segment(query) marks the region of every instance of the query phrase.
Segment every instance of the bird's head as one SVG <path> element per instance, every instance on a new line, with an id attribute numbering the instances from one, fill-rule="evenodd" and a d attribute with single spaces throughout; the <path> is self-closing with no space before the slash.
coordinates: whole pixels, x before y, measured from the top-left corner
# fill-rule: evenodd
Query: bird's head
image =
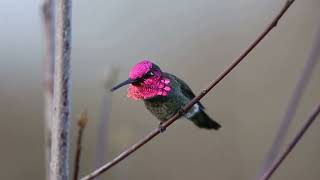
<path id="1" fill-rule="evenodd" d="M 136 64 L 132 67 L 129 73 L 129 78 L 123 82 L 115 86 L 110 91 L 114 91 L 125 85 L 129 84 L 127 96 L 132 99 L 137 100 L 149 99 L 154 97 L 157 96 L 167 96 L 169 92 L 171 89 L 170 84 L 170 80 L 162 76 L 162 72 L 160 68 L 155 64 L 148 60 L 142 60 Z"/>

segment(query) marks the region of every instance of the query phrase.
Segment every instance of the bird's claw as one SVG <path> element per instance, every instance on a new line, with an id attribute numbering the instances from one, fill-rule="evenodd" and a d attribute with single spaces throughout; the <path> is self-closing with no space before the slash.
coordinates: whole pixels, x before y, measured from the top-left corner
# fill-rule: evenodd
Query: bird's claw
<path id="1" fill-rule="evenodd" d="M 159 126 L 158 127 L 160 133 L 163 133 L 166 129 L 167 128 L 162 126 L 163 122 L 160 122 Z"/>
<path id="2" fill-rule="evenodd" d="M 183 115 L 187 112 L 183 109 L 179 109 L 178 113 L 181 115 Z"/>

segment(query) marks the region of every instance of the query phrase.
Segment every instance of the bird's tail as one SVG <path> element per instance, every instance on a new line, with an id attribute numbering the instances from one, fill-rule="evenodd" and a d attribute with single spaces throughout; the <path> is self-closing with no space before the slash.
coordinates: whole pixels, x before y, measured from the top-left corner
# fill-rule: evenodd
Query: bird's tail
<path id="1" fill-rule="evenodd" d="M 205 112 L 201 110 L 201 111 L 196 114 L 192 117 L 190 119 L 194 124 L 200 128 L 209 129 L 213 129 L 218 130 L 221 126 L 220 124 L 210 118 Z"/>

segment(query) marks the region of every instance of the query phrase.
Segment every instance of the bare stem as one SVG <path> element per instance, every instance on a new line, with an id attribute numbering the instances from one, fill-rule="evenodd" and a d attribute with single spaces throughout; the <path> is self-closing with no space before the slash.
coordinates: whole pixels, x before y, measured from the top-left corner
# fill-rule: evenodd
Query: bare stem
<path id="1" fill-rule="evenodd" d="M 75 159 L 74 164 L 74 173 L 73 178 L 74 180 L 78 180 L 79 177 L 80 161 L 82 146 L 82 138 L 84 130 L 88 121 L 88 118 L 87 111 L 83 111 L 85 112 L 82 112 L 78 121 L 78 128 L 79 126 L 77 138 L 76 151 Z"/>
<path id="2" fill-rule="evenodd" d="M 295 0 L 287 1 L 283 8 L 282 8 L 278 14 L 261 34 L 257 38 L 256 40 L 252 42 L 248 48 L 228 67 L 213 81 L 209 84 L 208 88 L 204 89 L 201 93 L 190 101 L 187 105 L 182 108 L 180 112 L 176 114 L 164 123 L 161 125 L 164 129 L 171 125 L 175 121 L 186 112 L 196 103 L 202 98 L 213 88 L 241 62 L 267 34 L 276 26 L 279 20 L 287 10 L 292 4 Z M 82 178 L 82 180 L 87 180 L 92 179 L 98 176 L 112 167 L 130 155 L 145 144 L 155 137 L 161 132 L 160 128 L 156 128 L 146 136 L 140 140 L 140 141 L 133 145 L 106 164 L 97 169 L 88 175 Z"/>
<path id="3" fill-rule="evenodd" d="M 44 103 L 45 117 L 44 122 L 45 126 L 44 128 L 45 140 L 46 172 L 46 179 L 49 180 L 50 174 L 50 170 L 51 144 L 51 127 L 52 121 L 53 99 L 53 90 L 54 56 L 54 35 L 53 12 L 53 0 L 44 0 L 41 8 L 42 12 L 43 26 L 44 32 L 45 46 L 46 46 L 44 62 L 44 80 L 43 78 L 44 98 L 45 102 Z"/>
<path id="4" fill-rule="evenodd" d="M 50 168 L 51 176 L 51 180 L 69 180 L 69 158 L 68 154 L 69 150 L 69 139 L 70 113 L 71 107 L 70 98 L 71 94 L 70 85 L 70 65 L 71 43 L 71 0 L 57 0 L 55 6 L 56 11 L 55 20 L 55 25 L 56 29 L 55 36 L 55 44 L 56 42 L 55 51 L 55 65 L 54 88 L 54 106 L 52 126 L 52 140 L 51 161 Z"/>
<path id="5" fill-rule="evenodd" d="M 306 60 L 304 68 L 293 92 L 291 99 L 288 104 L 287 109 L 282 119 L 280 126 L 274 139 L 271 147 L 265 159 L 262 167 L 260 171 L 258 180 L 268 168 L 277 156 L 279 152 L 287 133 L 292 120 L 294 116 L 303 92 L 308 83 L 315 66 L 319 60 L 320 48 L 320 23 L 314 36 L 314 40 L 312 44 L 311 49 Z"/>
<path id="6" fill-rule="evenodd" d="M 290 143 L 286 148 L 284 152 L 274 161 L 270 167 L 259 180 L 268 180 L 273 174 L 285 159 L 287 156 L 294 148 L 311 125 L 313 123 L 317 116 L 320 112 L 320 105 L 319 103 L 309 116 L 307 120 L 303 126 L 296 135 Z"/>

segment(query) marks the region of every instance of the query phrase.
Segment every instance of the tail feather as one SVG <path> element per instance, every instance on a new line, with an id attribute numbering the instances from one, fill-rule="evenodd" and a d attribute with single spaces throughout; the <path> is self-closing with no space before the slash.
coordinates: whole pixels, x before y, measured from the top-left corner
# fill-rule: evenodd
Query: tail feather
<path id="1" fill-rule="evenodd" d="M 201 111 L 196 114 L 192 117 L 190 119 L 194 124 L 200 128 L 209 129 L 213 129 L 217 130 L 222 127 L 221 126 L 221 125 L 215 121 L 210 118 L 205 112 L 201 110 Z"/>

